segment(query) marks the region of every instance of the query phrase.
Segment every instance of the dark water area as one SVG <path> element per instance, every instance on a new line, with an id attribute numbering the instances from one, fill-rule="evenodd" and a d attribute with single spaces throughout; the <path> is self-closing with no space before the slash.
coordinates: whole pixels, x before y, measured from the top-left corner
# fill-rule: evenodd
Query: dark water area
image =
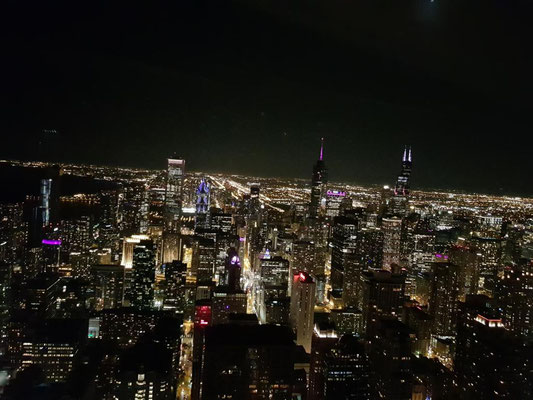
<path id="1" fill-rule="evenodd" d="M 48 177 L 48 171 L 43 168 L 29 168 L 14 166 L 0 165 L 0 203 L 11 203 L 22 202 L 27 195 L 39 196 L 40 180 Z M 113 189 L 117 187 L 115 183 L 106 181 L 98 180 L 86 177 L 82 177 L 67 175 L 61 175 L 59 185 L 59 196 L 72 195 L 78 193 L 83 193 L 87 194 L 100 192 L 100 190 Z"/>

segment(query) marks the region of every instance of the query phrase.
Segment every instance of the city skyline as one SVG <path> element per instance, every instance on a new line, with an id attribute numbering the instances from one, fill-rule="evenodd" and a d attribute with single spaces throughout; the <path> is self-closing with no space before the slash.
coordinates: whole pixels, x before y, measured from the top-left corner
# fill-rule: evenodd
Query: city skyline
<path id="1" fill-rule="evenodd" d="M 0 133 L 0 400 L 490 400 L 533 399 L 533 158 L 530 154 L 532 72 L 533 3 L 529 0 L 488 1 L 484 0 L 312 0 L 165 0 L 140 3 L 43 1 L 7 1 L 5 12 Z"/>

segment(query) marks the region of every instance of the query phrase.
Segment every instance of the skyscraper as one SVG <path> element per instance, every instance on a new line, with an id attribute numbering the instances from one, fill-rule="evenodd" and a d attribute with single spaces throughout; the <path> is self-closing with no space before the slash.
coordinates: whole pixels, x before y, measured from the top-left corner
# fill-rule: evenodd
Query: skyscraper
<path id="1" fill-rule="evenodd" d="M 366 328 L 367 334 L 372 334 L 376 324 L 380 318 L 388 318 L 393 319 L 398 318 L 402 315 L 404 299 L 405 285 L 405 274 L 400 274 L 392 273 L 386 270 L 381 270 L 377 271 L 368 271 L 362 273 L 363 285 L 363 315 Z"/>
<path id="2" fill-rule="evenodd" d="M 93 265 L 91 269 L 91 278 L 92 288 L 94 295 L 94 308 L 99 311 L 103 309 L 118 308 L 122 306 L 124 291 L 124 283 L 125 267 L 121 265 Z"/>
<path id="3" fill-rule="evenodd" d="M 311 218 L 315 218 L 319 216 L 322 204 L 322 201 L 325 197 L 326 191 L 326 187 L 328 180 L 328 172 L 325 163 L 323 159 L 324 144 L 324 140 L 322 137 L 321 142 L 321 146 L 319 158 L 315 164 L 313 168 L 312 180 L 311 185 L 311 198 L 310 205 L 309 214 Z"/>
<path id="4" fill-rule="evenodd" d="M 319 400 L 324 398 L 324 390 L 325 380 L 324 371 L 326 356 L 333 347 L 337 344 L 339 337 L 334 328 L 334 325 L 330 323 L 324 323 L 320 324 L 315 324 L 312 340 L 312 348 L 310 358 L 309 387 L 308 391 L 310 400 Z"/>
<path id="5" fill-rule="evenodd" d="M 356 263 L 356 242 L 359 223 L 357 219 L 345 217 L 334 217 L 333 231 L 331 243 L 332 248 L 331 265 L 331 276 L 332 296 L 349 301 L 344 303 L 352 305 L 353 295 L 354 290 L 349 290 L 348 299 L 344 297 L 345 280 L 345 276 L 349 269 L 353 271 L 352 265 Z M 358 277 L 349 277 L 353 279 Z"/>
<path id="6" fill-rule="evenodd" d="M 407 211 L 407 205 L 410 187 L 410 178 L 412 167 L 412 158 L 411 147 L 407 148 L 407 145 L 404 149 L 402 160 L 402 168 L 400 173 L 397 178 L 396 184 L 394 190 L 394 194 L 390 202 L 389 214 L 401 216 L 405 215 Z"/>
<path id="7" fill-rule="evenodd" d="M 295 347 L 289 328 L 271 325 L 241 325 L 223 324 L 206 328 L 205 339 L 204 364 L 202 380 L 202 399 L 265 399 L 288 400 L 292 399 L 293 383 L 295 368 Z"/>
<path id="8" fill-rule="evenodd" d="M 135 245 L 133 252 L 133 274 L 131 292 L 131 305 L 139 309 L 151 309 L 153 304 L 154 294 L 155 271 L 156 257 L 156 250 L 154 244 L 151 240 L 142 240 L 139 244 Z"/>
<path id="9" fill-rule="evenodd" d="M 431 289 L 429 304 L 429 312 L 434 316 L 433 331 L 434 334 L 443 335 L 448 335 L 455 332 L 459 291 L 458 276 L 459 278 L 458 266 L 447 262 L 433 262 Z"/>
<path id="10" fill-rule="evenodd" d="M 383 218 L 382 222 L 383 242 L 383 269 L 391 270 L 393 265 L 399 266 L 400 262 L 401 239 L 402 219 L 395 217 L 390 218 Z"/>
<path id="11" fill-rule="evenodd" d="M 165 228 L 170 231 L 178 231 L 179 217 L 180 219 L 183 200 L 183 185 L 185 173 L 185 160 L 181 159 L 174 159 L 170 158 L 168 160 L 166 186 L 165 197 L 165 213 L 164 217 L 165 221 Z"/>
<path id="12" fill-rule="evenodd" d="M 357 337 L 350 335 L 344 335 L 334 347 L 331 351 L 326 354 L 323 368 L 324 380 L 324 395 L 319 397 L 313 397 L 317 399 L 333 400 L 342 399 L 365 400 L 370 399 L 370 378 L 368 360 L 363 343 Z"/>
<path id="13" fill-rule="evenodd" d="M 210 208 L 210 184 L 205 179 L 201 179 L 200 183 L 196 191 L 196 208 L 195 223 L 195 227 L 200 228 L 208 228 L 210 220 L 209 216 Z"/>
<path id="14" fill-rule="evenodd" d="M 290 318 L 291 326 L 296 333 L 296 343 L 303 346 L 307 353 L 310 353 L 313 330 L 314 316 L 314 311 L 316 292 L 316 285 L 313 279 L 308 273 L 302 271 L 294 274 L 292 284 L 292 289 L 290 313 Z"/>

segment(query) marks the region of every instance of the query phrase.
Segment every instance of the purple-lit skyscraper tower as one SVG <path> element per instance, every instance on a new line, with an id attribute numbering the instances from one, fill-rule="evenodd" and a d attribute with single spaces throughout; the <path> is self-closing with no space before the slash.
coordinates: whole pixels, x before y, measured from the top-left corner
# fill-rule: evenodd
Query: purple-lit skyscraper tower
<path id="1" fill-rule="evenodd" d="M 210 199 L 210 190 L 211 192 L 210 184 L 205 179 L 201 179 L 201 180 L 196 192 L 196 211 L 195 224 L 196 228 L 209 228 Z"/>
<path id="2" fill-rule="evenodd" d="M 324 137 L 321 140 L 321 145 L 319 157 L 313 168 L 313 172 L 311 186 L 311 198 L 309 211 L 309 215 L 311 218 L 315 218 L 319 216 L 323 199 L 325 199 L 325 195 L 328 178 L 328 172 L 324 160 Z"/>

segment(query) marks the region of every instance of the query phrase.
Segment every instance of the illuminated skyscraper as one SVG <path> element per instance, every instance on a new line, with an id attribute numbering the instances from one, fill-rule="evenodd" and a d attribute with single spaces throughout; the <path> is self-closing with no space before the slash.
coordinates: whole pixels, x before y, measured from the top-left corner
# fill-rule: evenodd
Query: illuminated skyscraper
<path id="1" fill-rule="evenodd" d="M 290 313 L 291 326 L 296 332 L 296 343 L 303 346 L 308 354 L 311 350 L 311 344 L 313 332 L 314 315 L 314 311 L 316 292 L 316 285 L 312 277 L 307 272 L 296 272 L 293 277 Z"/>
<path id="2" fill-rule="evenodd" d="M 196 206 L 195 227 L 202 228 L 208 228 L 209 223 L 210 219 L 209 217 L 210 207 L 210 185 L 205 179 L 201 179 L 200 183 L 196 191 Z"/>
<path id="3" fill-rule="evenodd" d="M 166 229 L 172 231 L 178 230 L 178 224 L 181 213 L 183 198 L 183 188 L 185 172 L 185 160 L 181 159 L 168 159 L 167 174 L 165 197 L 165 221 Z"/>
<path id="4" fill-rule="evenodd" d="M 311 218 L 315 218 L 319 216 L 322 204 L 323 199 L 325 199 L 326 191 L 326 187 L 328 180 L 328 172 L 325 163 L 323 159 L 324 143 L 324 139 L 322 137 L 321 142 L 321 146 L 319 158 L 315 164 L 313 168 L 313 172 L 311 186 L 311 198 L 310 205 L 309 214 Z"/>
<path id="5" fill-rule="evenodd" d="M 154 294 L 155 271 L 156 253 L 154 243 L 150 240 L 143 240 L 138 244 L 136 245 L 133 251 L 133 275 L 131 293 L 131 304 L 138 309 L 151 309 L 153 304 Z"/>
<path id="6" fill-rule="evenodd" d="M 430 298 L 429 305 L 429 312 L 434 316 L 433 329 L 433 333 L 441 335 L 450 335 L 455 331 L 459 291 L 459 269 L 456 265 L 446 262 L 434 262 L 432 269 L 432 277 Z"/>
<path id="7" fill-rule="evenodd" d="M 400 265 L 400 260 L 401 238 L 402 220 L 399 218 L 394 217 L 392 218 L 383 218 L 382 222 L 383 242 L 383 268 L 390 271 L 393 265 Z"/>
<path id="8" fill-rule="evenodd" d="M 389 214 L 401 216 L 405 215 L 407 211 L 407 205 L 410 187 L 410 178 L 412 167 L 412 157 L 411 148 L 406 146 L 404 149 L 402 160 L 402 169 L 398 177 L 394 190 L 394 194 L 390 202 Z"/>

